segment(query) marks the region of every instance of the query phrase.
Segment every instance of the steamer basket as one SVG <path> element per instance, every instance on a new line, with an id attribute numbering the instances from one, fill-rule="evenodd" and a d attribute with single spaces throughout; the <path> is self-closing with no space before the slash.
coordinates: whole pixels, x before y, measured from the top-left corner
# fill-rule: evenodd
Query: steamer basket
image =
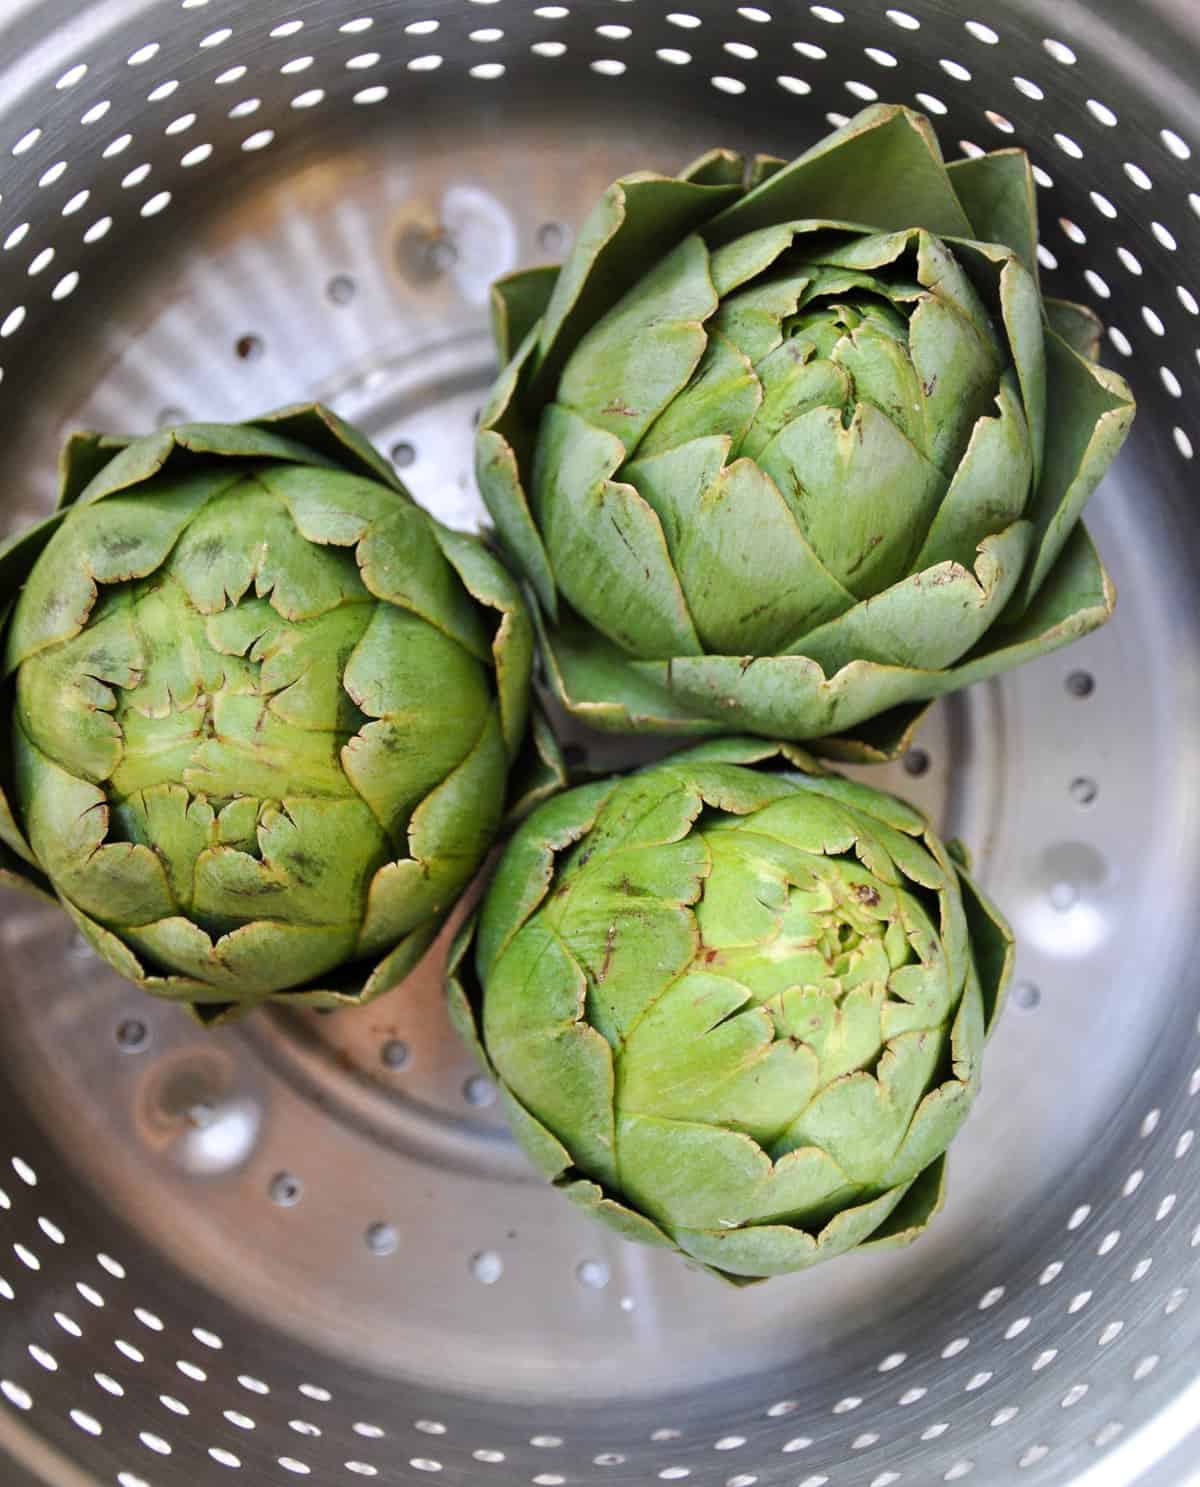
<path id="1" fill-rule="evenodd" d="M 1108 324 L 1106 356 L 1132 379 L 1142 407 L 1131 442 L 1092 506 L 1091 526 L 1123 593 L 1116 621 L 1086 642 L 937 708 L 913 755 L 872 778 L 909 793 L 967 843 L 1021 939 L 1017 987 L 989 1055 L 985 1093 L 953 1157 L 949 1210 L 917 1246 L 739 1292 L 596 1228 L 534 1179 L 443 1015 L 435 955 L 406 986 L 363 1013 L 265 1015 L 209 1037 L 114 979 L 55 912 L 5 895 L 0 912 L 0 1479 L 80 1487 L 402 1483 L 607 1487 L 688 1480 L 690 1487 L 1182 1486 L 1200 1459 L 1200 1004 L 1194 967 L 1200 888 L 1195 772 L 1200 754 L 1200 540 L 1195 512 L 1200 322 L 1200 15 L 1193 0 L 937 0 L 727 3 L 647 0 L 9 0 L 0 7 L 0 395 L 6 524 L 21 525 L 49 506 L 57 445 L 80 424 L 138 432 L 183 418 L 227 419 L 318 396 L 363 425 L 440 517 L 468 528 L 481 517 L 470 472 L 472 424 L 492 373 L 485 291 L 497 273 L 561 253 L 588 205 L 615 175 L 640 165 L 671 169 L 716 142 L 791 155 L 878 95 L 928 111 L 948 153 L 1021 143 L 1037 162 L 1047 290 L 1093 302 Z"/>

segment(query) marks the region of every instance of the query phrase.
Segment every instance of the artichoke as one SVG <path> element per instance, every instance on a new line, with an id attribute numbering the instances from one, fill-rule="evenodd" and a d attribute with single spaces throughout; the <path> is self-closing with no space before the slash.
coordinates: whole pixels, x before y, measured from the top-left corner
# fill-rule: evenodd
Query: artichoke
<path id="1" fill-rule="evenodd" d="M 515 1134 L 534 1162 L 568 1197 L 630 1239 L 673 1248 L 729 1278 L 742 1282 L 802 1269 L 857 1247 L 903 1244 L 920 1233 L 941 1206 L 946 1149 L 964 1120 L 979 1084 L 981 1054 L 1010 970 L 1011 937 L 1006 926 L 919 813 L 894 798 L 828 772 L 794 746 L 737 739 L 708 742 L 634 775 L 577 787 L 540 806 L 513 836 L 485 899 L 473 943 L 469 925 L 451 951 L 450 1001 L 456 1023 L 501 1087 Z"/>
<path id="2" fill-rule="evenodd" d="M 794 741 L 840 735 L 832 751 L 863 759 L 895 753 L 929 699 L 1061 646 L 1105 621 L 1115 601 L 1111 585 L 1078 516 L 1129 430 L 1134 407 L 1125 381 L 1095 363 L 1100 327 L 1089 310 L 1039 295 L 1034 190 L 1027 156 L 1014 148 L 945 165 L 926 119 L 902 107 L 874 105 L 791 164 L 712 151 L 674 179 L 639 172 L 617 181 L 594 208 L 561 270 L 535 269 L 497 283 L 493 326 L 504 368 L 482 420 L 475 447 L 478 482 L 500 538 L 536 594 L 552 689 L 568 711 L 605 730 L 708 734 L 738 729 Z"/>
<path id="3" fill-rule="evenodd" d="M 444 528 L 412 502 L 383 458 L 328 410 L 312 406 L 233 426 L 190 424 L 132 441 L 79 434 L 65 449 L 58 511 L 0 552 L 7 743 L 0 800 L 0 865 L 5 879 L 56 896 L 103 959 L 148 991 L 192 1006 L 207 1020 L 272 999 L 323 1005 L 366 1000 L 394 985 L 419 958 L 488 851 L 500 823 L 509 771 L 525 731 L 533 629 L 513 579 L 478 542 Z"/>

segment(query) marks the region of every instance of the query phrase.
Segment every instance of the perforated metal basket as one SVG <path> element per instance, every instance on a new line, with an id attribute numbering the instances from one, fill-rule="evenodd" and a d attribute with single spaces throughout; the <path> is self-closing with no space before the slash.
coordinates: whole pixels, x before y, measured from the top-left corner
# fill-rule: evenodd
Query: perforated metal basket
<path id="1" fill-rule="evenodd" d="M 989 1056 L 985 1093 L 953 1157 L 950 1208 L 918 1246 L 738 1292 L 597 1229 L 533 1178 L 446 1023 L 434 960 L 390 998 L 359 1014 L 265 1016 L 208 1037 L 114 979 L 55 912 L 5 896 L 0 934 L 0 1481 L 69 1487 L 313 1483 L 640 1484 L 687 1479 L 697 1487 L 922 1487 L 943 1482 L 1180 1486 L 1200 1462 L 1200 1040 L 1198 1024 L 1200 649 L 1195 399 L 1200 371 L 1200 15 L 1195 0 L 939 0 L 723 3 L 651 0 L 80 0 L 0 3 L 0 443 L 5 523 L 22 524 L 49 505 L 57 445 L 79 424 L 139 432 L 183 417 L 223 419 L 318 395 L 367 428 L 438 515 L 467 527 L 480 516 L 469 470 L 473 420 L 492 371 L 485 306 L 488 281 L 517 264 L 558 255 L 593 197 L 622 170 L 677 166 L 716 142 L 791 155 L 876 96 L 924 107 L 950 153 L 1019 142 L 1036 160 L 1048 290 L 1095 303 L 1142 406 L 1132 441 L 1095 502 L 1092 527 L 1123 592 L 1115 623 L 1074 649 L 939 707 L 915 754 L 883 775 L 966 840 L 1020 935 L 1019 984 Z"/>

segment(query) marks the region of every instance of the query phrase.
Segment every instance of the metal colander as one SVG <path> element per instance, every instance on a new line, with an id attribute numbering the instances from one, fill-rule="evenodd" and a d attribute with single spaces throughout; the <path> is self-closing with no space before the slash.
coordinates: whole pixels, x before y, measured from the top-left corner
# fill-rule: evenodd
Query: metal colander
<path id="1" fill-rule="evenodd" d="M 362 1012 L 267 1014 L 209 1036 L 117 981 L 54 911 L 5 895 L 0 925 L 0 1480 L 57 1487 L 394 1483 L 775 1487 L 1183 1483 L 1200 1459 L 1200 1042 L 1194 956 L 1200 869 L 1195 772 L 1200 750 L 1200 551 L 1195 514 L 1200 327 L 1200 15 L 1193 0 L 838 0 L 834 3 L 629 0 L 5 0 L 0 6 L 0 392 L 5 520 L 15 528 L 49 507 L 57 445 L 80 424 L 138 433 L 182 418 L 231 419 L 316 396 L 364 426 L 438 516 L 467 527 L 481 515 L 470 472 L 472 425 L 493 370 L 485 317 L 488 282 L 518 264 L 560 255 L 590 202 L 615 175 L 643 165 L 672 170 L 712 143 L 792 155 L 876 96 L 931 114 L 948 154 L 1020 143 L 1037 162 L 1047 291 L 1093 302 L 1108 325 L 1106 353 L 1133 381 L 1142 409 L 1130 443 L 1093 505 L 1092 528 L 1123 593 L 1115 622 L 1079 646 L 938 706 L 917 750 L 873 779 L 909 794 L 966 842 L 1020 937 L 1018 984 L 987 1061 L 985 1092 L 952 1157 L 949 1210 L 917 1246 L 736 1292 L 660 1253 L 621 1244 L 542 1186 L 509 1140 L 489 1086 L 448 1031 L 435 954 L 407 986 Z"/>

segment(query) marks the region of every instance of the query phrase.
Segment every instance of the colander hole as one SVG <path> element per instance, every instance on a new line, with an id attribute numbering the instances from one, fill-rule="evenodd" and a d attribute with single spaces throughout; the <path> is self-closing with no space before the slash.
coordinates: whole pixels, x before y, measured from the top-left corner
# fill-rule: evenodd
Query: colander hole
<path id="1" fill-rule="evenodd" d="M 145 1362 L 145 1357 L 141 1350 L 134 1345 L 123 1339 L 118 1338 L 114 1342 L 114 1346 L 125 1358 L 139 1366 Z"/>
<path id="2" fill-rule="evenodd" d="M 146 1023 L 138 1018 L 121 1020 L 116 1029 L 116 1039 L 119 1049 L 125 1053 L 133 1053 L 143 1051 L 149 1044 L 149 1029 Z M 177 410 L 170 408 L 164 410 L 160 417 L 159 427 L 164 427 L 179 420 L 173 417 L 166 419 L 165 415 L 174 415 Z"/>
<path id="3" fill-rule="evenodd" d="M 411 441 L 402 440 L 393 444 L 390 451 L 390 455 L 393 465 L 398 469 L 410 468 L 417 460 L 417 451 L 415 446 Z M 405 1050 L 403 1063 L 389 1065 L 393 1067 L 403 1067 L 407 1059 L 407 1045 L 401 1045 Z M 392 1045 L 388 1044 L 385 1048 Z"/>
<path id="4" fill-rule="evenodd" d="M 134 1309 L 134 1317 L 149 1330 L 160 1333 L 165 1330 L 165 1325 L 159 1317 L 147 1309 L 138 1307 Z"/>
<path id="5" fill-rule="evenodd" d="M 218 1464 L 230 1469 L 238 1469 L 242 1466 L 241 1459 L 223 1447 L 210 1447 L 208 1453 L 212 1460 Z"/>
<path id="6" fill-rule="evenodd" d="M 1024 1333 L 1030 1327 L 1032 1319 L 1027 1315 L 1014 1320 L 1006 1329 L 1004 1335 L 1006 1340 L 1012 1341 Z"/>
<path id="7" fill-rule="evenodd" d="M 375 1477 L 378 1473 L 378 1469 L 367 1463 L 355 1460 L 351 1460 L 344 1463 L 346 1470 L 352 1474 L 364 1477 Z"/>
<path id="8" fill-rule="evenodd" d="M 499 1464 L 504 1462 L 506 1458 L 504 1452 L 486 1448 L 479 1448 L 472 1452 L 473 1459 L 484 1464 Z"/>
<path id="9" fill-rule="evenodd" d="M 395 1226 L 386 1222 L 378 1222 L 370 1224 L 366 1231 L 364 1237 L 367 1248 L 373 1254 L 380 1257 L 390 1256 L 396 1252 L 399 1244 L 399 1237 Z"/>
<path id="10" fill-rule="evenodd" d="M 33 1398 L 27 1390 L 7 1379 L 0 1379 L 0 1392 L 12 1405 L 23 1411 L 30 1411 L 33 1406 Z"/>
<path id="11" fill-rule="evenodd" d="M 906 1408 L 919 1402 L 926 1397 L 928 1390 L 920 1386 L 913 1386 L 898 1398 L 899 1405 Z"/>
<path id="12" fill-rule="evenodd" d="M 125 1393 L 123 1386 L 109 1375 L 102 1372 L 97 1372 L 93 1376 L 95 1382 L 103 1391 L 116 1398 L 123 1398 Z"/>
<path id="13" fill-rule="evenodd" d="M 1028 1012 L 1036 1009 L 1041 1004 L 1042 994 L 1037 985 L 1030 981 L 1022 981 L 1015 984 L 1011 994 L 1012 1004 L 1019 1010 Z"/>
<path id="14" fill-rule="evenodd" d="M 235 353 L 238 359 L 247 362 L 259 359 L 265 351 L 265 346 L 262 338 L 254 334 L 245 334 L 238 338 L 235 344 Z"/>
<path id="15" fill-rule="evenodd" d="M 57 1325 L 70 1336 L 78 1340 L 83 1337 L 83 1329 L 71 1317 L 61 1312 L 56 1312 L 53 1317 Z"/>
<path id="16" fill-rule="evenodd" d="M 186 1360 L 178 1360 L 176 1366 L 177 1370 L 193 1382 L 202 1383 L 207 1382 L 208 1376 L 204 1370 Z"/>
<path id="17" fill-rule="evenodd" d="M 1098 785 L 1095 780 L 1087 777 L 1077 777 L 1070 783 L 1069 792 L 1072 799 L 1080 807 L 1088 807 L 1095 803 L 1098 796 Z"/>
<path id="18" fill-rule="evenodd" d="M 920 777 L 928 773 L 931 763 L 930 755 L 925 749 L 918 747 L 908 749 L 903 757 L 903 767 L 906 773 L 914 777 Z"/>
<path id="19" fill-rule="evenodd" d="M 328 299 L 335 305 L 342 306 L 349 304 L 355 297 L 357 290 L 356 282 L 351 276 L 344 274 L 337 274 L 329 281 L 326 291 Z"/>
<path id="20" fill-rule="evenodd" d="M 297 1176 L 288 1172 L 280 1172 L 273 1177 L 269 1185 L 269 1194 L 271 1201 L 281 1207 L 292 1207 L 299 1203 L 303 1195 L 303 1183 Z"/>
<path id="21" fill-rule="evenodd" d="M 13 1244 L 13 1250 L 18 1259 L 31 1271 L 38 1272 L 41 1268 L 40 1260 L 28 1247 L 18 1242 Z"/>
<path id="22" fill-rule="evenodd" d="M 190 1409 L 176 1397 L 167 1394 L 163 1394 L 159 1396 L 160 1403 L 170 1412 L 181 1417 L 186 1417 L 190 1415 Z"/>
<path id="23" fill-rule="evenodd" d="M 793 1438 L 786 1442 L 781 1449 L 783 1453 L 790 1454 L 799 1452 L 807 1449 L 811 1447 L 813 1443 L 812 1438 L 802 1436 Z"/>
<path id="24" fill-rule="evenodd" d="M 1086 670 L 1077 669 L 1070 672 L 1065 679 L 1064 686 L 1069 695 L 1078 699 L 1083 699 L 1089 697 L 1094 693 L 1096 685 L 1094 676 Z"/>
<path id="25" fill-rule="evenodd" d="M 239 1411 L 226 1409 L 223 1413 L 223 1418 L 236 1428 L 246 1431 L 250 1431 L 256 1429 L 256 1422 L 250 1417 Z"/>

